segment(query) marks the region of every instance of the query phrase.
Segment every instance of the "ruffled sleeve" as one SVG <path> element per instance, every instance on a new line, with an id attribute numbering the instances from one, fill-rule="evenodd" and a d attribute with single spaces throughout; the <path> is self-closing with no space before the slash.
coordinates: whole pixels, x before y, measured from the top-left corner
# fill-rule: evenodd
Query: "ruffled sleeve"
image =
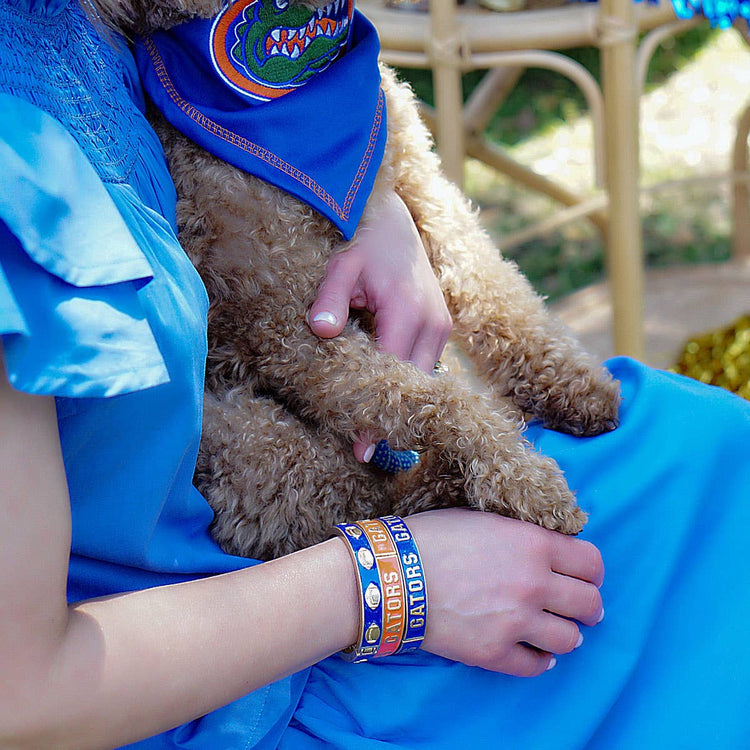
<path id="1" fill-rule="evenodd" d="M 146 388 L 169 381 L 166 366 L 139 300 L 139 290 L 153 278 L 151 265 L 130 233 L 110 195 L 73 139 L 57 121 L 32 105 L 14 97 L 0 94 L 0 229 L 0 326 L 9 378 L 14 387 L 28 392 L 61 396 L 110 396 Z"/>

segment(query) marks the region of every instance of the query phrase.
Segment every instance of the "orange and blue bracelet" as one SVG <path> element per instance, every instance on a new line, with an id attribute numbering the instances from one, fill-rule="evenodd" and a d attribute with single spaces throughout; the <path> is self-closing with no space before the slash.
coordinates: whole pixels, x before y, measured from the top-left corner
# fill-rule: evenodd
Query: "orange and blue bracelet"
<path id="1" fill-rule="evenodd" d="M 401 517 L 391 515 L 379 519 L 388 529 L 397 547 L 404 577 L 406 610 L 405 633 L 397 653 L 403 653 L 416 650 L 421 646 L 425 636 L 428 603 L 425 576 L 420 554 L 412 534 L 407 525 Z"/>
<path id="2" fill-rule="evenodd" d="M 414 538 L 403 519 L 397 516 L 386 517 L 336 525 L 335 531 L 346 542 L 357 573 L 357 584 L 361 603 L 359 635 L 356 642 L 341 654 L 348 661 L 361 662 L 373 658 L 409 652 L 419 648 L 424 638 L 427 618 L 427 593 L 422 563 Z"/>
<path id="3" fill-rule="evenodd" d="M 397 548 L 386 526 L 378 519 L 357 522 L 368 538 L 375 557 L 383 591 L 383 636 L 376 657 L 383 657 L 392 655 L 400 648 L 405 628 L 405 594 L 404 577 Z"/>

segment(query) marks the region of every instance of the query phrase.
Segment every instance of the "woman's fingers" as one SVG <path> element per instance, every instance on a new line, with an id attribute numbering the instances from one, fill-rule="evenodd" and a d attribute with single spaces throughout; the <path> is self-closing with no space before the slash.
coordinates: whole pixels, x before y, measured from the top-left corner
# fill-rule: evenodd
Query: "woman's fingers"
<path id="1" fill-rule="evenodd" d="M 443 305 L 441 309 L 434 311 L 429 321 L 421 326 L 412 344 L 409 360 L 426 373 L 432 373 L 436 362 L 440 359 L 450 334 L 452 326 L 452 321 L 446 306 Z"/>
<path id="2" fill-rule="evenodd" d="M 418 320 L 402 300 L 385 301 L 374 314 L 375 335 L 378 349 L 403 361 L 409 361 L 414 343 L 419 334 L 422 323 L 421 313 Z"/>
<path id="3" fill-rule="evenodd" d="M 375 450 L 377 436 L 367 433 L 359 434 L 359 440 L 353 444 L 353 451 L 356 460 L 362 463 L 366 463 L 370 461 Z"/>
<path id="4" fill-rule="evenodd" d="M 518 643 L 513 647 L 503 659 L 502 668 L 497 670 L 510 675 L 520 677 L 535 677 L 553 668 L 556 664 L 556 659 L 552 653 L 539 650 L 528 645 Z"/>
<path id="5" fill-rule="evenodd" d="M 361 269 L 358 259 L 354 256 L 343 253 L 333 257 L 329 263 L 326 276 L 308 313 L 308 322 L 313 332 L 322 338 L 331 338 L 340 334 L 348 320 L 350 305 L 357 292 Z"/>
<path id="6" fill-rule="evenodd" d="M 541 651 L 557 654 L 566 654 L 571 652 L 583 643 L 582 633 L 576 622 L 544 612 L 538 615 L 530 625 L 525 642 Z"/>
<path id="7" fill-rule="evenodd" d="M 551 554 L 551 568 L 556 573 L 589 582 L 597 586 L 601 586 L 604 576 L 604 566 L 600 552 L 593 544 L 584 540 L 560 536 L 553 548 Z"/>
<path id="8" fill-rule="evenodd" d="M 432 373 L 435 362 L 439 360 L 449 336 L 452 323 L 446 307 L 439 310 L 415 311 L 403 306 L 394 305 L 375 316 L 376 335 L 379 349 L 395 356 L 403 361 L 409 361 L 426 373 Z"/>
<path id="9" fill-rule="evenodd" d="M 552 578 L 545 608 L 548 611 L 566 618 L 571 618 L 588 625 L 595 625 L 600 621 L 603 613 L 602 599 L 598 587 L 580 580 L 552 572 Z"/>

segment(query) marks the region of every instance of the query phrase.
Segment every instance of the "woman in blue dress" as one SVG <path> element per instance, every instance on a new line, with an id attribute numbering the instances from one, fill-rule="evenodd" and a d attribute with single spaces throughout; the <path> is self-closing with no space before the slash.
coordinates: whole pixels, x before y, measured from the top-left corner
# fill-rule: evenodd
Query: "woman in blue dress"
<path id="1" fill-rule="evenodd" d="M 143 98 L 129 51 L 111 34 L 103 41 L 75 0 L 4 0 L 0 1 L 0 327 L 4 363 L 0 386 L 0 746 L 42 748 L 443 748 L 503 746 L 514 748 L 750 747 L 750 685 L 744 640 L 750 609 L 745 531 L 750 524 L 749 406 L 735 396 L 619 358 L 608 364 L 623 386 L 621 425 L 614 433 L 583 440 L 530 426 L 529 439 L 559 462 L 591 519 L 582 537 L 573 540 L 521 522 L 462 510 L 437 511 L 407 519 L 422 551 L 430 598 L 428 632 L 422 651 L 361 664 L 348 664 L 335 654 L 355 640 L 358 617 L 354 573 L 346 549 L 338 538 L 262 566 L 224 554 L 207 534 L 212 512 L 190 483 L 199 440 L 207 301 L 201 282 L 174 237 L 175 196 L 158 142 L 143 117 Z M 436 286 L 427 273 L 418 279 L 426 325 L 404 326 L 401 310 L 389 311 L 400 325 L 383 332 L 389 349 L 405 357 L 418 350 L 429 365 L 442 348 L 447 327 Z M 351 269 L 333 268 L 312 316 L 331 311 L 330 299 L 350 296 Z M 397 203 L 379 232 L 393 232 L 409 254 L 421 251 Z M 367 264 L 373 248 L 364 243 L 353 250 L 365 286 L 386 283 Z M 316 323 L 324 336 L 337 332 L 325 314 Z"/>

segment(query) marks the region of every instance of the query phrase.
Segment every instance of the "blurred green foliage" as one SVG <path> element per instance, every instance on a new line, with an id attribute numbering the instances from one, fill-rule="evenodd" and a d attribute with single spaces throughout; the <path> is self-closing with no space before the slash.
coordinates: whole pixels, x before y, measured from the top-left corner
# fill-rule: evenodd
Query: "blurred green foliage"
<path id="1" fill-rule="evenodd" d="M 715 262 L 729 258 L 729 242 L 727 224 L 709 210 L 695 210 L 707 206 L 706 195 L 669 194 L 653 202 L 643 220 L 644 253 L 647 265 L 653 267 L 684 263 Z M 601 279 L 605 269 L 603 245 L 598 233 L 587 221 L 579 221 L 549 235 L 509 250 L 506 255 L 514 259 L 538 291 L 552 300 Z M 578 88 L 562 75 L 544 69 L 527 69 L 510 95 L 488 125 L 487 132 L 490 139 L 505 147 L 511 148 L 564 122 L 574 120 L 586 112 L 586 102 Z M 666 41 L 658 48 L 650 64 L 647 80 L 647 91 L 656 88 L 687 63 L 717 32 L 706 25 L 692 29 Z M 522 227 L 527 209 L 522 196 L 499 200 L 496 194 L 488 196 L 473 194 L 469 184 L 468 192 L 483 210 L 485 221 L 491 232 L 501 236 Z M 433 103 L 431 74 L 424 70 L 402 69 L 401 73 L 413 86 L 418 96 L 429 104 Z M 592 48 L 578 48 L 564 52 L 583 65 L 598 79 L 600 67 L 598 51 Z M 463 76 L 464 96 L 468 96 L 485 72 L 476 71 Z M 715 197 L 713 207 L 721 200 Z"/>

